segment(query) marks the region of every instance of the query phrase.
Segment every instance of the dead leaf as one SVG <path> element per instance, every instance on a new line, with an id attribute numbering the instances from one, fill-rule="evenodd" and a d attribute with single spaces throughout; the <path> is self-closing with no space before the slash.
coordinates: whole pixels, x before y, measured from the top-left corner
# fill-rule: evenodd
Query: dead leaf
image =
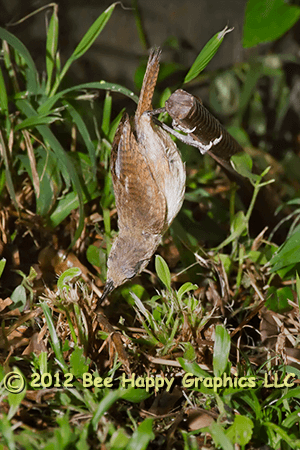
<path id="1" fill-rule="evenodd" d="M 41 352 L 47 352 L 47 349 L 43 341 L 41 340 L 39 340 L 39 334 L 40 333 L 36 332 L 31 336 L 29 344 L 23 352 L 22 355 L 29 355 L 33 352 L 34 354 L 38 356 Z"/>
<path id="2" fill-rule="evenodd" d="M 0 312 L 4 310 L 5 308 L 9 306 L 13 303 L 11 299 L 9 297 L 4 300 L 0 299 Z"/>
<path id="3" fill-rule="evenodd" d="M 187 423 L 189 430 L 193 431 L 206 427 L 210 426 L 214 421 L 214 419 L 211 415 L 206 412 L 202 412 L 204 410 L 195 408 L 196 409 L 191 409 L 187 412 L 188 416 Z"/>

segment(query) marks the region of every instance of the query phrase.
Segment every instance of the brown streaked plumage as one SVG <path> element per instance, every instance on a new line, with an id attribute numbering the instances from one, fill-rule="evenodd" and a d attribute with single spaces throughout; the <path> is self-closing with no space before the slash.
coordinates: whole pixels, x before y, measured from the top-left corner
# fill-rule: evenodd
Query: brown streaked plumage
<path id="1" fill-rule="evenodd" d="M 185 188 L 185 168 L 176 145 L 167 132 L 154 124 L 148 111 L 152 108 L 151 104 L 159 69 L 159 63 L 160 49 L 151 52 L 149 57 L 135 117 L 131 121 L 126 113 L 117 130 L 112 147 L 111 162 L 111 168 L 118 218 L 119 235 L 113 244 L 108 260 L 107 280 L 101 300 L 115 288 L 139 273 L 145 268 L 160 242 L 162 235 L 170 225 L 182 205 Z"/>

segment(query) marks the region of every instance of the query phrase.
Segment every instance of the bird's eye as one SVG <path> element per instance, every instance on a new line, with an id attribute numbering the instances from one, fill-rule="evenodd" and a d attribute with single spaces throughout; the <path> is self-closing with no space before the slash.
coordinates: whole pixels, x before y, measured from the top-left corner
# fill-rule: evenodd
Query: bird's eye
<path id="1" fill-rule="evenodd" d="M 124 269 L 125 280 L 127 279 L 131 279 L 136 276 L 137 272 L 136 273 L 135 268 L 130 268 L 125 270 Z"/>
<path id="2" fill-rule="evenodd" d="M 138 262 L 134 268 L 134 270 L 136 274 L 139 273 L 140 269 L 144 262 L 144 260 L 142 260 Z"/>
<path id="3" fill-rule="evenodd" d="M 140 271 L 140 269 L 144 262 L 144 260 L 140 260 L 133 268 L 127 269 L 126 269 L 125 273 L 126 279 L 130 279 L 136 276 Z"/>

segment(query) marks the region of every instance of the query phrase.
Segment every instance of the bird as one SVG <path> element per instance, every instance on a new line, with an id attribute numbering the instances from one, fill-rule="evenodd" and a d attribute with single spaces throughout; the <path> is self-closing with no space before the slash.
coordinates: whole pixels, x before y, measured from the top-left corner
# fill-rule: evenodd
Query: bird
<path id="1" fill-rule="evenodd" d="M 164 234 L 181 208 L 184 199 L 186 176 L 185 167 L 178 149 L 175 143 L 167 132 L 153 122 L 151 111 L 152 107 L 152 101 L 159 70 L 159 63 L 161 52 L 160 47 L 151 50 L 148 60 L 137 107 L 134 117 L 130 119 L 126 112 L 122 118 L 115 134 L 111 152 L 111 172 L 117 212 L 119 233 L 112 246 L 107 263 L 107 278 L 102 295 L 99 300 L 98 305 L 116 288 L 143 271 L 158 247 Z"/>

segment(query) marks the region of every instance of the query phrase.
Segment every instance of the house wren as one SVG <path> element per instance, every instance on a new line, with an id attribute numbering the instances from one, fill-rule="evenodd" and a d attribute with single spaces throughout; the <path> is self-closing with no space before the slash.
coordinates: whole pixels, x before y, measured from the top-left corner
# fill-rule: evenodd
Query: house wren
<path id="1" fill-rule="evenodd" d="M 180 209 L 183 201 L 185 189 L 185 166 L 176 145 L 166 131 L 153 123 L 151 112 L 153 95 L 159 70 L 160 49 L 152 50 L 149 57 L 135 116 L 131 119 L 125 114 L 117 130 L 112 147 L 111 160 L 111 169 L 118 219 L 119 234 L 113 244 L 108 260 L 107 280 L 100 302 L 114 289 L 141 272 L 146 266 L 160 243 L 162 235 L 168 228 Z"/>

